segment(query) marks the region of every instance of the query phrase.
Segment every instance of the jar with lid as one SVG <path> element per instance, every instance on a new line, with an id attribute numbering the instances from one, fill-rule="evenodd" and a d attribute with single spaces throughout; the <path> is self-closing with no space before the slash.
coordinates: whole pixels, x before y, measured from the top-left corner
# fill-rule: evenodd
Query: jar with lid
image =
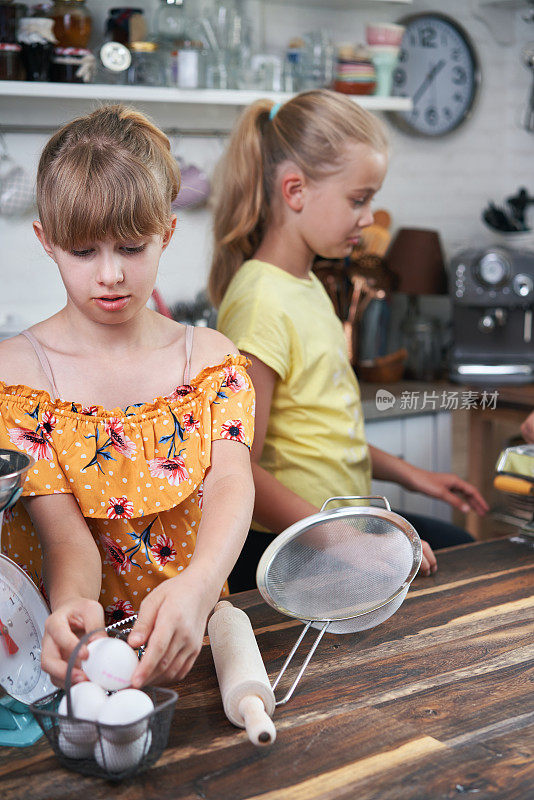
<path id="1" fill-rule="evenodd" d="M 108 40 L 117 42 L 128 47 L 133 41 L 144 41 L 147 37 L 147 27 L 144 13 L 142 8 L 128 7 L 118 7 L 109 9 L 106 25 L 106 33 Z"/>
<path id="2" fill-rule="evenodd" d="M 127 83 L 131 85 L 154 86 L 162 86 L 165 82 L 164 68 L 158 50 L 158 45 L 154 42 L 139 41 L 131 43 L 131 63 L 127 75 Z"/>
<path id="3" fill-rule="evenodd" d="M 26 75 L 26 81 L 49 81 L 50 67 L 56 41 L 53 31 L 53 20 L 46 17 L 25 17 L 20 20 L 18 28 L 18 41 L 21 45 L 21 55 Z"/>
<path id="4" fill-rule="evenodd" d="M 27 14 L 27 7 L 21 3 L 13 2 L 10 0 L 3 0 L 0 3 L 0 43 L 15 43 L 17 40 L 17 29 L 19 20 Z"/>
<path id="5" fill-rule="evenodd" d="M 76 83 L 90 83 L 94 78 L 96 63 L 96 59 L 90 50 L 83 48 L 66 48 L 56 47 L 51 65 L 50 78 L 51 82 Z"/>
<path id="6" fill-rule="evenodd" d="M 0 80 L 24 80 L 25 74 L 21 58 L 21 45 L 14 43 L 0 43 Z"/>
<path id="7" fill-rule="evenodd" d="M 156 11 L 154 21 L 154 35 L 160 46 L 169 50 L 176 49 L 179 41 L 186 38 L 186 4 L 185 0 L 159 0 L 159 5 Z"/>
<path id="8" fill-rule="evenodd" d="M 85 0 L 56 0 L 50 11 L 50 16 L 54 21 L 54 32 L 60 47 L 87 48 L 91 33 L 92 21 L 91 16 L 86 7 Z"/>

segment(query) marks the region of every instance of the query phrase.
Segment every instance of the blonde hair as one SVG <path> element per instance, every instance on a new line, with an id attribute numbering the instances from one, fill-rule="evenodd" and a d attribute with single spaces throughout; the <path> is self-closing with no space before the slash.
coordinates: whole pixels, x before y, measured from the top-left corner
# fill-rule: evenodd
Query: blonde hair
<path id="1" fill-rule="evenodd" d="M 172 202 L 178 193 L 180 177 L 178 166 L 171 154 L 169 141 L 163 132 L 141 113 L 123 105 L 107 105 L 68 123 L 51 138 L 42 152 L 37 172 L 37 201 L 41 223 L 47 239 L 65 251 L 107 238 L 129 241 L 155 234 L 162 234 L 169 228 Z"/>
<path id="2" fill-rule="evenodd" d="M 216 198 L 214 216 L 214 252 L 209 280 L 210 298 L 216 306 L 220 304 L 230 282 L 244 260 L 251 257 L 260 244 L 268 223 L 278 164 L 288 160 L 294 162 L 309 180 L 315 181 L 336 170 L 342 163 L 344 146 L 350 142 L 367 144 L 378 151 L 387 151 L 388 144 L 384 126 L 377 118 L 346 97 L 328 90 L 313 90 L 296 96 L 283 105 L 271 120 L 270 115 L 273 104 L 270 100 L 258 100 L 244 111 L 231 137 L 227 151 L 220 165 L 216 181 Z"/>

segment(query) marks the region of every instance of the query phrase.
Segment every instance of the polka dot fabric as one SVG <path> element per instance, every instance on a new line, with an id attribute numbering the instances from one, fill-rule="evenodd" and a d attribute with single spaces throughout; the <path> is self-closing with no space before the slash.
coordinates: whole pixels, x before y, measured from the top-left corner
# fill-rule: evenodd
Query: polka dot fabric
<path id="1" fill-rule="evenodd" d="M 228 356 L 221 364 L 204 369 L 189 385 L 177 387 L 172 394 L 147 403 L 109 411 L 97 406 L 87 407 L 50 399 L 49 393 L 22 386 L 7 386 L 0 382 L 0 447 L 25 451 L 36 460 L 24 483 L 23 496 L 73 493 L 101 552 L 103 564 L 102 602 L 109 623 L 136 611 L 144 595 L 166 578 L 175 576 L 187 566 L 194 550 L 196 534 L 201 517 L 204 476 L 211 462 L 211 441 L 227 438 L 251 447 L 254 422 L 254 390 L 246 372 L 247 360 L 241 356 Z M 29 517 L 20 501 L 5 514 L 1 550 L 19 564 L 41 586 L 40 544 Z"/>

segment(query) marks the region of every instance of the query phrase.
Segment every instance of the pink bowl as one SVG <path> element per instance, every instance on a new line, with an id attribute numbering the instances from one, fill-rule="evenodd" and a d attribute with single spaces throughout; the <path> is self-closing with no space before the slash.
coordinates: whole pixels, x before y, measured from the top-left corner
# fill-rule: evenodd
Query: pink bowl
<path id="1" fill-rule="evenodd" d="M 404 26 L 395 24 L 377 23 L 366 26 L 366 39 L 368 45 L 381 45 L 400 46 L 403 36 L 405 30 Z"/>

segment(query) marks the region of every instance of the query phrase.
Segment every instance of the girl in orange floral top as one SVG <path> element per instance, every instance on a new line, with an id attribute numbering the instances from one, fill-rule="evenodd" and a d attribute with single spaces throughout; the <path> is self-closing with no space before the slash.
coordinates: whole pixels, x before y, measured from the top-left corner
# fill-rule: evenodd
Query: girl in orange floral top
<path id="1" fill-rule="evenodd" d="M 64 681 L 67 660 L 82 633 L 136 612 L 140 615 L 128 639 L 132 646 L 147 645 L 132 685 L 184 678 L 199 652 L 207 616 L 218 599 L 248 531 L 254 497 L 249 454 L 253 434 L 254 396 L 245 361 L 230 341 L 216 331 L 183 326 L 146 308 L 161 257 L 173 234 L 177 218 L 170 213 L 180 177 L 165 135 L 142 115 L 122 106 L 108 106 L 71 122 L 51 138 L 40 159 L 37 182 L 39 217 L 33 228 L 47 254 L 56 262 L 68 296 L 64 309 L 20 335 L 0 343 L 0 447 L 23 450 L 35 459 L 24 484 L 23 498 L 5 515 L 1 549 L 32 576 L 48 595 L 51 611 L 42 646 L 42 664 L 59 686 Z M 85 679 L 78 664 L 73 674 L 74 681 Z"/>

